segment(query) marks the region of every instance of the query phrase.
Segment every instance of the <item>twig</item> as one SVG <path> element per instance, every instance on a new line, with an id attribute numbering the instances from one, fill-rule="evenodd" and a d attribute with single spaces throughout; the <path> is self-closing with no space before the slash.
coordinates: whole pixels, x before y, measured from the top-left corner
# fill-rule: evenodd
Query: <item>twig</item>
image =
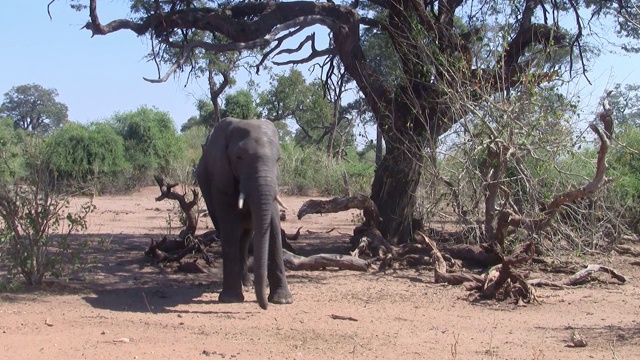
<path id="1" fill-rule="evenodd" d="M 153 313 L 153 311 L 152 311 L 150 306 L 148 302 L 145 294 L 144 291 L 142 293 L 144 301 L 150 313 Z"/>

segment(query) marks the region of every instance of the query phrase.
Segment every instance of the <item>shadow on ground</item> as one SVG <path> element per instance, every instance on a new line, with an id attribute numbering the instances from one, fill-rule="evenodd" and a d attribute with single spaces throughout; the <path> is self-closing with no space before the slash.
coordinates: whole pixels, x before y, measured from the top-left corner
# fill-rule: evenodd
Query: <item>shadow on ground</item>
<path id="1" fill-rule="evenodd" d="M 206 285 L 184 284 L 179 286 L 158 285 L 139 287 L 134 287 L 102 290 L 96 291 L 91 295 L 85 296 L 81 298 L 94 308 L 122 312 L 157 313 L 187 312 L 174 309 L 180 305 L 204 303 L 217 303 L 217 301 L 207 301 L 199 300 L 204 294 L 212 291 L 212 285 Z M 195 311 L 187 311 L 191 313 Z"/>

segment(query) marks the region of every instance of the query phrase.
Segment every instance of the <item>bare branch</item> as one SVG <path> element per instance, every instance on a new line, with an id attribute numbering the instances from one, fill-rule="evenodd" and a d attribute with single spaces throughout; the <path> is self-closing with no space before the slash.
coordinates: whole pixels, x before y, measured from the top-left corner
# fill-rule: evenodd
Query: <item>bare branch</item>
<path id="1" fill-rule="evenodd" d="M 600 143 L 596 164 L 596 172 L 593 179 L 583 187 L 576 189 L 570 190 L 556 196 L 550 203 L 545 206 L 545 210 L 539 219 L 530 219 L 516 216 L 507 210 L 503 210 L 500 216 L 499 229 L 497 233 L 510 234 L 516 229 L 521 228 L 530 233 L 537 232 L 549 226 L 554 216 L 563 205 L 577 201 L 594 193 L 610 181 L 605 175 L 607 170 L 606 157 L 609 148 L 613 127 L 612 110 L 609 105 L 607 97 L 613 92 L 609 91 L 603 101 L 603 112 L 599 113 L 596 119 L 604 125 L 605 133 L 594 123 L 589 124 L 590 129 L 598 136 Z"/>
<path id="2" fill-rule="evenodd" d="M 319 24 L 323 24 L 329 28 L 336 24 L 332 19 L 320 16 L 305 16 L 293 20 L 275 27 L 269 34 L 262 38 L 247 42 L 236 42 L 220 44 L 212 43 L 200 40 L 195 40 L 185 44 L 182 53 L 182 57 L 176 61 L 162 77 L 158 79 L 143 78 L 150 83 L 159 83 L 166 82 L 171 75 L 178 69 L 182 67 L 195 48 L 200 48 L 208 52 L 217 53 L 263 48 L 271 44 L 279 33 L 298 27 L 298 29 L 290 34 L 283 36 L 283 40 L 293 35 L 306 27 Z M 174 47 L 177 45 L 169 43 L 168 45 Z"/>

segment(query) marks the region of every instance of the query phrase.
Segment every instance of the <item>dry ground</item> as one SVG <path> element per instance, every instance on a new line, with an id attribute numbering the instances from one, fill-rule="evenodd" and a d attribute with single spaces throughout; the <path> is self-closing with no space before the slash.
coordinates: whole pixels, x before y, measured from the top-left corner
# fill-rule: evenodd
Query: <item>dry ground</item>
<path id="1" fill-rule="evenodd" d="M 258 307 L 252 289 L 246 289 L 247 302 L 240 304 L 219 304 L 216 299 L 221 285 L 220 263 L 218 258 L 210 274 L 186 275 L 151 266 L 142 254 L 151 239 L 168 232 L 167 215 L 174 205 L 168 202 L 156 203 L 157 188 L 147 188 L 130 196 L 96 198 L 97 211 L 90 216 L 90 228 L 85 236 L 102 239 L 108 244 L 88 251 L 93 263 L 86 276 L 65 284 L 53 283 L 47 291 L 0 295 L 0 359 L 163 359 L 167 358 L 284 359 L 640 359 L 640 290 L 637 280 L 640 270 L 628 263 L 633 259 L 622 257 L 600 258 L 598 262 L 614 266 L 630 278 L 629 284 L 619 285 L 602 276 L 600 281 L 578 288 L 560 291 L 545 289 L 537 290 L 542 304 L 522 307 L 490 301 L 472 301 L 463 287 L 433 285 L 433 273 L 426 269 L 412 269 L 385 273 L 360 273 L 344 271 L 294 272 L 288 274 L 295 302 L 287 306 L 270 306 L 266 312 Z M 303 225 L 303 236 L 292 244 L 306 255 L 321 252 L 347 252 L 347 237 L 334 231 L 330 234 L 308 234 L 304 230 L 326 231 L 334 227 L 345 234 L 352 231 L 355 213 L 309 216 L 298 222 L 293 214 L 306 199 L 288 196 L 285 200 L 291 209 L 283 226 L 289 233 Z M 570 348 L 568 338 L 575 329 L 589 342 L 586 348 Z"/>

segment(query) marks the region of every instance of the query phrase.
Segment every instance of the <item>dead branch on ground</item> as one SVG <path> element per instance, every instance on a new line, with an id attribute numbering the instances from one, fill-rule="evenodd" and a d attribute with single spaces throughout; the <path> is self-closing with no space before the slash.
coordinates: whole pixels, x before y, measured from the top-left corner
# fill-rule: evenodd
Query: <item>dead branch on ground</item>
<path id="1" fill-rule="evenodd" d="M 637 249 L 633 247 L 625 245 L 614 245 L 613 250 L 622 255 L 627 255 L 636 257 L 640 257 L 640 250 Z"/>
<path id="2" fill-rule="evenodd" d="M 554 282 L 541 279 L 537 279 L 529 280 L 528 283 L 535 286 L 546 286 L 560 288 L 564 288 L 570 286 L 575 286 L 584 284 L 590 281 L 592 275 L 597 272 L 603 272 L 608 274 L 621 283 L 626 283 L 627 280 L 625 276 L 620 273 L 616 270 L 612 268 L 596 264 L 589 264 L 586 268 L 581 270 L 559 282 Z"/>
<path id="3" fill-rule="evenodd" d="M 206 253 L 206 249 L 216 240 L 215 236 L 210 232 L 198 237 L 189 236 L 184 239 L 169 239 L 165 236 L 161 241 L 156 242 L 152 239 L 149 248 L 145 251 L 145 255 L 151 258 L 154 264 L 176 262 L 180 263 L 187 255 L 195 253 L 201 254 L 207 265 L 212 265 L 212 258 Z"/>
<path id="4" fill-rule="evenodd" d="M 194 236 L 198 222 L 198 217 L 192 213 L 193 208 L 197 205 L 199 198 L 199 192 L 195 189 L 191 189 L 192 195 L 192 201 L 186 201 L 185 196 L 187 194 L 178 194 L 172 190 L 180 184 L 176 183 L 166 183 L 163 177 L 158 175 L 154 175 L 155 180 L 160 189 L 161 195 L 155 198 L 155 201 L 161 201 L 168 199 L 177 201 L 182 211 L 185 215 L 187 224 L 181 236 L 182 239 L 188 235 Z"/>
<path id="5" fill-rule="evenodd" d="M 286 269 L 294 271 L 305 271 L 323 270 L 329 268 L 334 268 L 342 270 L 362 271 L 367 272 L 371 265 L 371 261 L 366 260 L 351 256 L 335 254 L 319 254 L 305 257 L 291 253 L 283 249 L 283 258 Z"/>
<path id="6" fill-rule="evenodd" d="M 306 215 L 313 214 L 335 213 L 352 209 L 359 209 L 363 211 L 364 221 L 363 226 L 377 228 L 380 223 L 380 217 L 377 208 L 373 202 L 368 196 L 361 194 L 354 196 L 341 198 L 337 197 L 329 200 L 309 200 L 305 202 L 299 210 L 297 216 L 299 220 Z"/>

